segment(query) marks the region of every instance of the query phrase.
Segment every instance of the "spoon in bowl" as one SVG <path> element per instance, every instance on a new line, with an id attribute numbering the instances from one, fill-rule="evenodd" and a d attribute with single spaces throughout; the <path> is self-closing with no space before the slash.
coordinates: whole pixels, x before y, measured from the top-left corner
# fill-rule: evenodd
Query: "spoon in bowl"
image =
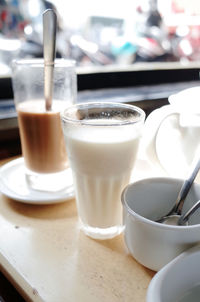
<path id="1" fill-rule="evenodd" d="M 180 219 L 180 217 L 182 213 L 182 210 L 185 199 L 193 183 L 196 176 L 199 171 L 200 167 L 200 157 L 197 162 L 196 161 L 193 169 L 189 177 L 185 180 L 180 190 L 174 206 L 169 212 L 169 213 L 160 218 L 156 220 L 156 222 L 163 223 L 167 224 L 167 221 L 172 220 L 171 216 L 175 216 L 178 215 Z"/>
<path id="2" fill-rule="evenodd" d="M 184 226 L 188 225 L 188 221 L 191 215 L 193 215 L 200 206 L 200 200 L 198 200 L 185 214 L 179 215 L 171 215 L 167 217 L 169 218 L 162 223 L 164 224 L 175 225 Z"/>

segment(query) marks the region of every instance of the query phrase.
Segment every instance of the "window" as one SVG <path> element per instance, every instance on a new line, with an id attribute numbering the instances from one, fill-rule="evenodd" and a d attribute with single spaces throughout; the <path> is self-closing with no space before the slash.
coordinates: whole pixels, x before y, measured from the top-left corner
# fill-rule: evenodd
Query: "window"
<path id="1" fill-rule="evenodd" d="M 77 0 L 70 1 L 60 0 L 45 1 L 39 0 L 12 0 L 6 2 L 2 0 L 0 4 L 0 52 L 1 72 L 7 73 L 7 67 L 12 59 L 16 57 L 33 56 L 41 57 L 43 53 L 42 46 L 42 12 L 49 7 L 54 7 L 57 12 L 58 18 L 57 47 L 57 56 L 72 58 L 76 60 L 81 72 L 87 72 L 92 70 L 107 71 L 113 70 L 117 71 L 126 69 L 131 70 L 182 68 L 190 68 L 199 67 L 200 51 L 200 4 L 194 0 L 189 1 L 175 0 L 125 0 L 117 2 L 113 0 L 103 0 L 99 2 L 88 0 L 81 1 Z"/>
<path id="2" fill-rule="evenodd" d="M 64 57 L 76 59 L 77 64 L 79 101 L 90 100 L 109 99 L 137 104 L 148 112 L 167 103 L 167 98 L 171 94 L 187 87 L 196 86 L 199 80 L 199 73 L 200 63 L 199 59 L 200 35 L 200 4 L 194 0 L 125 0 L 121 1 L 109 0 L 103 0 L 99 2 L 92 0 L 54 0 L 50 1 L 40 0 L 0 0 L 0 135 L 0 139 L 18 139 L 17 130 L 16 114 L 14 109 L 10 71 L 10 63 L 13 58 L 24 57 L 43 57 L 42 14 L 45 9 L 53 7 L 57 12 L 58 20 L 57 43 L 57 57 Z M 9 130 L 9 134 L 4 132 L 5 128 Z"/>

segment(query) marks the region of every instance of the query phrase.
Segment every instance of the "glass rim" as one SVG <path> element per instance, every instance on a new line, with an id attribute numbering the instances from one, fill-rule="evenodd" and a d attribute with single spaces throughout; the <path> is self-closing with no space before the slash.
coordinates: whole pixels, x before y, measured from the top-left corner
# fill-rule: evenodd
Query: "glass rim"
<path id="1" fill-rule="evenodd" d="M 11 66 L 13 67 L 20 66 L 27 66 L 38 67 L 40 68 L 44 66 L 44 59 L 42 58 L 29 58 L 25 59 L 16 59 L 12 60 Z M 76 61 L 71 59 L 60 58 L 56 58 L 54 62 L 54 67 L 75 67 L 76 63 Z"/>
<path id="2" fill-rule="evenodd" d="M 134 105 L 127 104 L 123 103 L 111 102 L 86 102 L 82 103 L 79 103 L 71 106 L 67 108 L 63 111 L 61 113 L 61 117 L 63 121 L 63 122 L 67 122 L 72 124 L 90 126 L 100 127 L 111 126 L 109 127 L 116 126 L 122 126 L 135 124 L 139 122 L 143 122 L 145 119 L 146 114 L 145 113 L 142 109 Z M 93 122 L 91 118 L 91 120 L 80 120 L 72 117 L 66 116 L 66 113 L 72 111 L 70 112 L 75 112 L 74 109 L 78 109 L 78 108 L 82 109 L 99 108 L 105 108 L 103 107 L 111 108 L 126 109 L 126 108 L 132 111 L 139 113 L 139 116 L 135 118 L 135 120 L 116 120 L 111 123 L 112 122 L 107 122 L 99 123 Z"/>

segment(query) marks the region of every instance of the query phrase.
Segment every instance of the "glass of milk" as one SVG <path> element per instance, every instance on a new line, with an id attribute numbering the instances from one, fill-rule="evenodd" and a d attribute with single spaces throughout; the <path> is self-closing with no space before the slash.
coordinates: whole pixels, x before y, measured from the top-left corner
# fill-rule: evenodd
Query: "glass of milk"
<path id="1" fill-rule="evenodd" d="M 132 171 L 137 155 L 139 142 L 144 124 L 145 116 L 144 111 L 135 106 L 117 103 L 100 103 L 83 103 L 77 104 L 68 108 L 61 113 L 61 116 L 69 161 L 72 170 L 74 183 L 77 207 L 82 230 L 89 236 L 98 239 L 104 239 L 111 238 L 121 233 L 123 229 L 122 214 L 122 209 L 120 200 L 122 191 L 129 182 Z"/>
<path id="2" fill-rule="evenodd" d="M 25 165 L 25 174 L 27 182 L 31 189 L 42 191 L 53 192 L 65 189 L 66 185 L 65 175 L 69 166 L 61 123 L 60 114 L 62 110 L 76 101 L 76 80 L 75 65 L 73 61 L 61 59 L 56 60 L 54 65 L 53 94 L 52 107 L 50 111 L 46 111 L 44 93 L 44 61 L 41 59 L 24 59 L 20 60 L 16 60 L 12 62 L 12 82 L 13 86 L 15 107 L 18 115 L 18 120 L 21 144 Z"/>

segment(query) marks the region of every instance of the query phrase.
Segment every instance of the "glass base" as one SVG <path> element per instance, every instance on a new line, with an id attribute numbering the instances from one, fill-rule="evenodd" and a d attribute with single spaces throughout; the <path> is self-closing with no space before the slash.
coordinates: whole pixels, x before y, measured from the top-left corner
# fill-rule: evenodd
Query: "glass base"
<path id="1" fill-rule="evenodd" d="M 27 183 L 31 189 L 39 191 L 48 192 L 55 192 L 63 190 L 69 185 L 67 181 L 68 178 L 70 173 L 71 173 L 70 169 L 55 173 L 36 173 L 27 169 L 26 168 L 25 174 Z"/>
<path id="2" fill-rule="evenodd" d="M 124 231 L 124 226 L 123 225 L 113 226 L 114 227 L 105 228 L 91 227 L 82 223 L 81 224 L 81 230 L 88 236 L 94 239 L 104 240 L 105 239 L 110 239 L 115 237 Z"/>

